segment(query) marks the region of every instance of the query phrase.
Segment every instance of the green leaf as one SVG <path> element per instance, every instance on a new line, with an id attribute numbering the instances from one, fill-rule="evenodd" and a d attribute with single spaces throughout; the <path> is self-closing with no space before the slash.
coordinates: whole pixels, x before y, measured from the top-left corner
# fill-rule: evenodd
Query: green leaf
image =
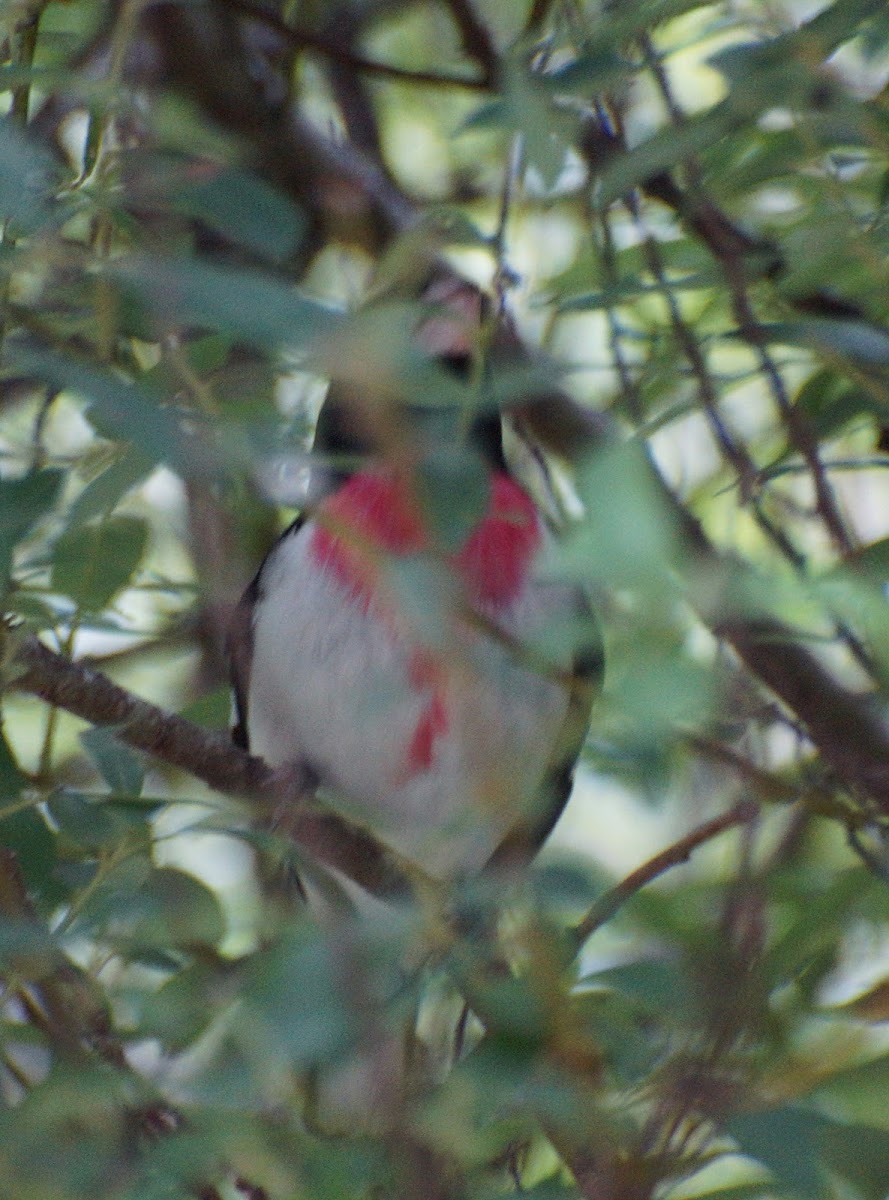
<path id="1" fill-rule="evenodd" d="M 823 1158 L 826 1165 L 844 1179 L 851 1183 L 862 1200 L 884 1200 L 889 1190 L 889 1130 L 864 1125 L 831 1123 L 823 1132 Z"/>
<path id="2" fill-rule="evenodd" d="M 80 733 L 81 743 L 112 792 L 127 797 L 138 797 L 141 793 L 144 780 L 144 770 L 139 759 L 110 729 L 98 726 Z"/>
<path id="3" fill-rule="evenodd" d="M 206 178 L 189 179 L 179 183 L 172 198 L 174 208 L 198 218 L 230 240 L 256 252 L 273 262 L 285 259 L 296 252 L 305 232 L 306 224 L 305 218 L 288 197 L 252 173 L 235 168 L 217 168 Z"/>
<path id="4" fill-rule="evenodd" d="M 587 510 L 587 517 L 575 525 L 554 554 L 558 574 L 611 586 L 646 583 L 656 586 L 662 597 L 669 557 L 676 552 L 674 528 L 662 496 L 655 483 L 642 446 L 633 441 L 598 452 L 578 472 L 577 491 Z"/>
<path id="5" fill-rule="evenodd" d="M 461 548 L 486 511 L 490 495 L 490 478 L 488 470 L 475 453 L 457 443 L 441 441 L 422 460 L 416 475 L 417 498 L 422 509 L 425 524 L 436 544 L 446 551 L 455 552 Z"/>
<path id="6" fill-rule="evenodd" d="M 599 177 L 598 203 L 605 206 L 620 198 L 651 177 L 674 168 L 689 158 L 701 153 L 726 134 L 736 119 L 724 106 L 718 106 L 701 115 L 690 118 L 679 129 L 673 126 L 659 131 L 631 150 L 607 163 Z"/>
<path id="7" fill-rule="evenodd" d="M 204 328 L 224 332 L 265 349 L 306 348 L 337 329 L 341 319 L 336 311 L 309 299 L 279 279 L 253 272 L 192 260 L 132 258 L 121 260 L 109 269 L 121 284 L 147 304 L 163 327 L 169 327 L 170 323 L 192 322 Z"/>
<path id="8" fill-rule="evenodd" d="M 359 1015 L 350 1004 L 344 962 L 329 939 L 309 921 L 305 920 L 273 946 L 255 957 L 245 973 L 243 997 L 247 1012 L 244 1022 L 257 1049 L 261 1048 L 263 1055 L 279 1056 L 296 1068 L 305 1068 L 336 1059 L 353 1043 L 359 1027 Z"/>
<path id="9" fill-rule="evenodd" d="M 561 94 L 574 92 L 586 97 L 612 88 L 626 79 L 632 72 L 632 65 L 620 55 L 614 44 L 603 39 L 599 41 L 586 41 L 579 55 L 566 64 L 555 68 L 540 77 L 540 83 L 549 91 Z"/>
<path id="10" fill-rule="evenodd" d="M 131 833 L 137 823 L 145 826 L 145 837 L 148 842 L 148 832 L 145 812 L 126 811 L 107 802 L 107 798 L 90 796 L 70 789 L 59 789 L 47 800 L 47 809 L 54 824 L 64 836 L 74 843 L 89 850 L 95 850 L 113 846 Z"/>
<path id="11" fill-rule="evenodd" d="M 796 407 L 806 414 L 816 435 L 822 438 L 835 434 L 851 421 L 863 414 L 885 416 L 885 406 L 865 388 L 839 376 L 831 370 L 819 370 L 810 377 L 796 396 Z"/>
<path id="12" fill-rule="evenodd" d="M 612 308 L 651 296 L 663 296 L 667 289 L 670 293 L 712 287 L 718 280 L 717 271 L 711 269 L 698 271 L 680 277 L 670 278 L 666 287 L 659 282 L 649 283 L 637 277 L 624 278 L 607 288 L 574 296 L 559 302 L 559 310 L 563 312 L 592 311 Z"/>
<path id="13" fill-rule="evenodd" d="M 786 1106 L 760 1112 L 735 1116 L 726 1123 L 725 1129 L 737 1142 L 742 1153 L 759 1161 L 771 1171 L 780 1185 L 806 1200 L 812 1200 L 826 1194 L 826 1180 L 819 1161 L 821 1142 L 828 1122 L 818 1114 L 794 1106 Z"/>
<path id="14" fill-rule="evenodd" d="M 222 971 L 215 966 L 202 963 L 196 963 L 175 975 L 146 1000 L 139 1024 L 139 1035 L 159 1038 L 169 1052 L 180 1052 L 197 1039 L 223 1008 L 230 998 L 223 989 Z"/>
<path id="15" fill-rule="evenodd" d="M 784 1106 L 758 1113 L 736 1116 L 727 1123 L 726 1129 L 738 1143 L 741 1151 L 767 1166 L 783 1186 L 806 1200 L 828 1193 L 826 1170 L 834 1173 L 850 1184 L 862 1200 L 884 1200 L 889 1184 L 889 1130 L 870 1125 L 839 1122 L 812 1111 L 793 1106 Z"/>
<path id="16" fill-rule="evenodd" d="M 826 883 L 821 876 L 811 877 L 804 874 L 803 889 L 790 897 L 795 901 L 791 910 L 793 920 L 772 941 L 764 957 L 763 969 L 772 986 L 779 986 L 804 970 L 811 959 L 818 957 L 826 950 L 837 949 L 842 935 L 859 907 L 870 893 L 880 894 L 884 889 L 869 871 L 862 867 L 853 867 L 837 872 Z M 786 882 L 792 886 L 795 881 L 790 876 Z"/>
<path id="17" fill-rule="evenodd" d="M 805 320 L 765 324 L 760 327 L 762 333 L 772 342 L 804 347 L 820 351 L 831 357 L 846 358 L 863 367 L 884 370 L 889 366 L 889 332 L 861 321 L 842 319 L 813 318 Z"/>
<path id="18" fill-rule="evenodd" d="M 586 986 L 595 985 L 614 988 L 652 1014 L 660 1014 L 674 1018 L 680 1018 L 688 1012 L 693 1000 L 689 992 L 688 982 L 679 964 L 665 959 L 642 960 L 603 970 L 584 978 L 581 983 Z"/>
<path id="19" fill-rule="evenodd" d="M 91 910 L 83 915 L 92 923 L 98 924 L 103 936 L 117 944 L 127 953 L 139 955 L 154 948 L 166 954 L 178 948 L 190 949 L 202 946 L 216 947 L 225 932 L 225 923 L 216 897 L 204 884 L 185 872 L 171 868 L 157 868 L 149 871 L 141 884 L 135 887 L 125 886 L 126 875 L 110 876 L 98 894 Z"/>
<path id="20" fill-rule="evenodd" d="M 0 218 L 12 221 L 12 235 L 32 233 L 48 220 L 50 213 L 48 202 L 55 172 L 53 161 L 47 149 L 19 128 L 8 117 L 0 122 Z"/>
<path id="21" fill-rule="evenodd" d="M 34 1200 L 38 1197 L 51 1197 L 55 1200 L 81 1200 L 108 1195 L 107 1183 L 119 1173 L 121 1148 L 130 1112 L 144 1099 L 133 1085 L 131 1074 L 98 1062 L 96 1057 L 74 1066 L 63 1059 L 38 1083 L 27 1092 L 20 1105 L 5 1107 L 0 1118 L 0 1141 L 4 1148 L 4 1172 L 3 1189 L 6 1196 Z"/>
<path id="22" fill-rule="evenodd" d="M 24 536 L 54 505 L 58 497 L 64 478 L 64 473 L 58 470 L 46 470 L 33 471 L 20 480 L 0 479 L 0 591 L 4 590 L 11 571 L 13 552 L 17 544 Z"/>
<path id="23" fill-rule="evenodd" d="M 125 495 L 144 481 L 154 465 L 150 457 L 146 456 L 134 445 L 129 445 L 123 453 L 112 462 L 86 486 L 68 510 L 67 521 L 69 527 L 87 523 L 97 518 L 107 517 Z"/>
<path id="24" fill-rule="evenodd" d="M 566 113 L 555 106 L 538 78 L 532 73 L 520 55 L 506 59 L 501 68 L 501 86 L 504 105 L 503 114 L 510 126 L 523 135 L 525 156 L 528 165 L 538 171 L 546 188 L 554 186 L 565 161 L 567 146 L 562 134 L 569 126 Z"/>
<path id="25" fill-rule="evenodd" d="M 207 728 L 226 729 L 230 727 L 232 719 L 232 704 L 231 689 L 229 685 L 224 684 L 199 697 L 180 710 L 180 715 L 187 720 Z"/>
<path id="26" fill-rule="evenodd" d="M 128 585 L 145 552 L 148 536 L 148 525 L 142 518 L 118 515 L 110 517 L 101 522 L 67 529 L 53 547 L 51 585 L 54 590 L 71 598 L 81 611 L 95 614 L 106 608 L 114 597 Z"/>
<path id="27" fill-rule="evenodd" d="M 42 380 L 58 390 L 71 391 L 88 399 L 87 416 L 99 433 L 110 438 L 132 443 L 152 463 L 167 462 L 184 477 L 194 477 L 205 465 L 194 448 L 185 441 L 181 427 L 172 413 L 161 407 L 161 397 L 109 370 L 101 370 L 70 356 L 52 351 L 34 351 L 13 344 L 9 349 L 9 358 L 17 370 Z"/>
<path id="28" fill-rule="evenodd" d="M 57 861 L 55 839 L 35 804 L 34 808 L 25 808 L 0 819 L 0 845 L 13 852 L 30 893 L 48 905 L 61 898 L 62 892 L 53 876 Z M 0 808 L 16 804 L 21 798 L 22 792 L 29 782 L 18 766 L 0 726 Z"/>
<path id="29" fill-rule="evenodd" d="M 825 1107 L 833 1114 L 854 1124 L 859 1122 L 863 1124 L 873 1120 L 875 1099 L 885 1096 L 889 1091 L 889 1054 L 882 1055 L 854 1066 L 838 1070 L 820 1081 L 813 1094 L 813 1101 Z"/>

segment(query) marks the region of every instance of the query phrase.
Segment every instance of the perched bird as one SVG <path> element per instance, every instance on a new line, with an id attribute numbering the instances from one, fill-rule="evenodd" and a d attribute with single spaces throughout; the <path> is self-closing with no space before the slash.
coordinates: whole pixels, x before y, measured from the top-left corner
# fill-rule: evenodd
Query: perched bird
<path id="1" fill-rule="evenodd" d="M 504 452 L 499 412 L 482 414 L 469 428 L 464 449 L 483 465 L 484 492 L 476 513 L 456 541 L 442 542 L 425 508 L 419 479 L 436 437 L 408 406 L 397 411 L 408 452 L 395 461 L 372 457 L 336 479 L 333 489 L 279 538 L 243 598 L 233 635 L 234 680 L 238 715 L 236 740 L 274 766 L 307 759 L 323 783 L 347 798 L 353 814 L 380 840 L 444 881 L 477 872 L 493 859 L 530 855 L 549 831 L 566 800 L 602 664 L 595 626 L 580 588 L 542 577 L 540 557 L 550 533 L 527 489 L 511 474 Z M 347 413 L 329 400 L 316 434 L 316 450 L 341 458 L 356 448 Z M 465 369 L 465 355 L 448 353 L 429 324 L 423 344 L 452 370 Z"/>

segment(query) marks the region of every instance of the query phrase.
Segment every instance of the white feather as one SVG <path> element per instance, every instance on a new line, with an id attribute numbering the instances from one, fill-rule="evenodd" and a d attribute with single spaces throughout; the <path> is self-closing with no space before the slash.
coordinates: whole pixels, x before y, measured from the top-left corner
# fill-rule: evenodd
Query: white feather
<path id="1" fill-rule="evenodd" d="M 281 540 L 264 565 L 254 617 L 253 650 L 247 709 L 250 748 L 275 767 L 304 754 L 327 781 L 354 802 L 356 812 L 377 835 L 431 873 L 442 877 L 479 869 L 508 831 L 533 804 L 568 702 L 563 686 L 518 662 L 515 651 L 445 608 L 434 649 L 424 645 L 403 612 L 381 615 L 379 608 L 364 609 L 333 572 L 320 567 L 311 549 L 312 521 Z M 529 580 L 507 612 L 496 616 L 501 631 L 520 642 L 569 614 L 577 599 L 573 591 Z M 412 736 L 433 698 L 433 685 L 443 690 L 448 716 L 448 728 L 434 740 L 430 768 L 409 775 L 405 764 Z M 432 659 L 437 683 L 420 686 L 411 668 L 419 649 Z"/>

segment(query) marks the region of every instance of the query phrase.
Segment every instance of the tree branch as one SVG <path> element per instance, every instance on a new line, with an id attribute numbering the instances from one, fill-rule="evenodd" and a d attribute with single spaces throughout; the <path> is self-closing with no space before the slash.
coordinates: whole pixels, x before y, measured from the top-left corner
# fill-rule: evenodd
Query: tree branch
<path id="1" fill-rule="evenodd" d="M 629 898 L 665 872 L 688 861 L 695 849 L 727 830 L 752 821 L 759 812 L 759 807 L 751 801 L 743 801 L 725 813 L 700 825 L 666 849 L 654 856 L 601 896 L 573 932 L 574 941 L 579 947 L 598 929 L 607 922 Z"/>
<path id="2" fill-rule="evenodd" d="M 221 793 L 247 800 L 259 819 L 284 822 L 287 832 L 299 846 L 327 866 L 337 870 L 376 896 L 392 898 L 410 893 L 409 873 L 400 859 L 361 828 L 332 813 L 319 810 L 310 792 L 316 776 L 307 761 L 298 762 L 281 771 L 273 771 L 263 760 L 244 752 L 224 733 L 207 730 L 135 696 L 90 667 L 69 660 L 47 648 L 34 636 L 25 636 L 10 646 L 14 676 L 7 686 L 34 695 L 92 723 L 110 727 L 123 742 L 189 774 Z"/>
<path id="3" fill-rule="evenodd" d="M 404 68 L 367 58 L 355 52 L 349 44 L 309 29 L 290 25 L 276 13 L 251 0 L 228 0 L 229 4 L 245 16 L 262 23 L 295 48 L 315 52 L 358 73 L 379 77 L 414 86 L 431 86 L 449 89 L 457 88 L 478 91 L 490 91 L 492 81 L 485 78 L 476 78 L 433 71 Z"/>

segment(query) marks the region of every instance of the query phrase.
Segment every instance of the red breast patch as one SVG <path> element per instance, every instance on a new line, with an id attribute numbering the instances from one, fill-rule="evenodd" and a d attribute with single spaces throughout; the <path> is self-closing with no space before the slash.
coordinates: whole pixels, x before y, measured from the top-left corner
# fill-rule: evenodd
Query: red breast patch
<path id="1" fill-rule="evenodd" d="M 408 556 L 431 548 L 416 507 L 402 482 L 382 473 L 363 472 L 350 478 L 345 485 L 322 505 L 310 548 L 315 561 L 332 572 L 354 595 L 370 602 L 382 555 Z M 535 506 L 523 489 L 502 471 L 492 474 L 488 510 L 452 561 L 465 583 L 470 599 L 484 605 L 505 606 L 517 597 L 540 543 L 540 528 Z"/>

